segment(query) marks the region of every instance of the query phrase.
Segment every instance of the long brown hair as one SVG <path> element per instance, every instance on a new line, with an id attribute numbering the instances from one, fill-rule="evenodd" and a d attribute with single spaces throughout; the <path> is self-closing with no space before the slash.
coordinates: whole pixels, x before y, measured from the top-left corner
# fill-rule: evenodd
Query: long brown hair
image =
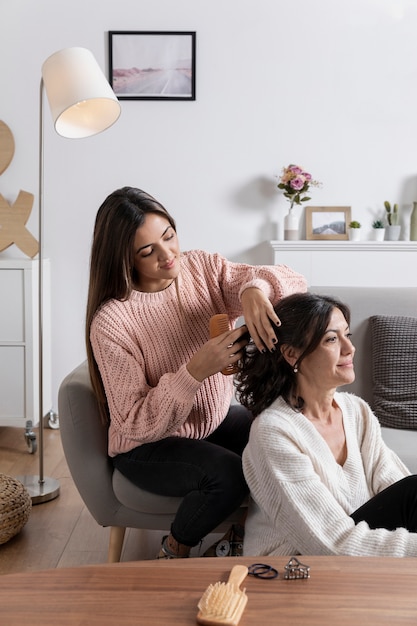
<path id="1" fill-rule="evenodd" d="M 161 215 L 166 218 L 174 230 L 176 230 L 175 221 L 163 206 L 154 197 L 139 189 L 127 186 L 113 192 L 107 197 L 98 210 L 95 222 L 90 260 L 90 271 L 86 317 L 86 350 L 91 382 L 99 404 L 100 414 L 103 420 L 107 422 L 109 418 L 108 408 L 104 389 L 98 367 L 93 355 L 90 339 L 90 330 L 92 321 L 99 308 L 110 299 L 125 300 L 129 298 L 136 280 L 134 264 L 134 241 L 137 229 L 143 225 L 147 214 L 152 213 Z"/>

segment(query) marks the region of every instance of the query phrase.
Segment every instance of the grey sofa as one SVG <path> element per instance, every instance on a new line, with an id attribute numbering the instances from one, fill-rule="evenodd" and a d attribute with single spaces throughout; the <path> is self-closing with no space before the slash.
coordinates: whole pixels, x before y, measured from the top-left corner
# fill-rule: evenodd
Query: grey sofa
<path id="1" fill-rule="evenodd" d="M 317 293 L 331 295 L 350 305 L 352 315 L 351 324 L 352 340 L 356 348 L 355 361 L 355 370 L 356 378 L 353 384 L 346 386 L 343 390 L 352 392 L 363 398 L 374 408 L 374 387 L 372 374 L 373 356 L 373 350 L 370 320 L 372 316 L 384 315 L 389 316 L 408 316 L 412 318 L 417 318 L 417 288 L 325 287 L 313 286 L 308 289 Z M 382 431 L 384 439 L 389 447 L 393 449 L 413 473 L 417 473 L 417 430 L 383 427 Z M 417 367 L 417 354 L 413 353 L 415 368 Z M 417 388 L 413 391 L 417 396 Z"/>

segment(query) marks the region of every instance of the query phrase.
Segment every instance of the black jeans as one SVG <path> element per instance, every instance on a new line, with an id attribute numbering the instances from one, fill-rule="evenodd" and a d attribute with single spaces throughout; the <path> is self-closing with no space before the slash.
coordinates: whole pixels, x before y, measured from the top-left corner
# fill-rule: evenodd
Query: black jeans
<path id="1" fill-rule="evenodd" d="M 411 475 L 395 483 L 372 498 L 353 513 L 351 515 L 356 524 L 362 521 L 366 521 L 371 529 L 380 528 L 384 528 L 388 530 L 394 530 L 397 528 L 404 528 L 411 532 L 417 532 L 417 475 Z"/>
<path id="2" fill-rule="evenodd" d="M 125 476 L 140 488 L 160 495 L 182 497 L 182 502 L 177 512 L 171 528 L 172 535 L 179 543 L 193 547 L 238 508 L 248 493 L 248 489 L 243 474 L 241 456 L 248 439 L 252 420 L 250 412 L 240 405 L 233 405 L 221 425 L 205 440 L 171 437 L 155 442 L 142 445 L 128 452 L 116 456 L 113 460 L 114 466 Z"/>

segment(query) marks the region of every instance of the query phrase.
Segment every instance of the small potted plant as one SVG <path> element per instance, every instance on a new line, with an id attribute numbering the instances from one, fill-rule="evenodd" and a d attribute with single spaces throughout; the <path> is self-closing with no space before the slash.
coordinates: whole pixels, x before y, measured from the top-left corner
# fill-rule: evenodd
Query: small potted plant
<path id="1" fill-rule="evenodd" d="M 374 220 L 372 224 L 373 234 L 373 239 L 376 241 L 383 241 L 385 236 L 385 225 L 383 221 L 384 220 L 377 219 L 375 220 Z"/>
<path id="2" fill-rule="evenodd" d="M 359 221 L 353 220 L 348 225 L 348 232 L 349 240 L 354 241 L 359 241 L 360 239 L 360 233 L 361 225 Z"/>
<path id="3" fill-rule="evenodd" d="M 401 229 L 401 225 L 399 223 L 399 211 L 398 204 L 395 203 L 391 208 L 390 202 L 386 201 L 384 203 L 388 225 L 386 229 L 386 240 L 397 241 L 399 238 Z"/>

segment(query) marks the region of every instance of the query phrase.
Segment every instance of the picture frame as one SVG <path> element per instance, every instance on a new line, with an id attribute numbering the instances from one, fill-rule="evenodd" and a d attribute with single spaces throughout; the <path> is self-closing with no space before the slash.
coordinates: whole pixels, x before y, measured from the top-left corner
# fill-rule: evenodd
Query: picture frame
<path id="1" fill-rule="evenodd" d="M 306 240 L 348 240 L 348 225 L 351 220 L 351 206 L 333 206 L 319 207 L 309 206 L 305 208 L 306 214 Z"/>
<path id="2" fill-rule="evenodd" d="M 109 31 L 109 81 L 118 100 L 177 100 L 192 101 L 196 99 L 196 31 Z"/>

